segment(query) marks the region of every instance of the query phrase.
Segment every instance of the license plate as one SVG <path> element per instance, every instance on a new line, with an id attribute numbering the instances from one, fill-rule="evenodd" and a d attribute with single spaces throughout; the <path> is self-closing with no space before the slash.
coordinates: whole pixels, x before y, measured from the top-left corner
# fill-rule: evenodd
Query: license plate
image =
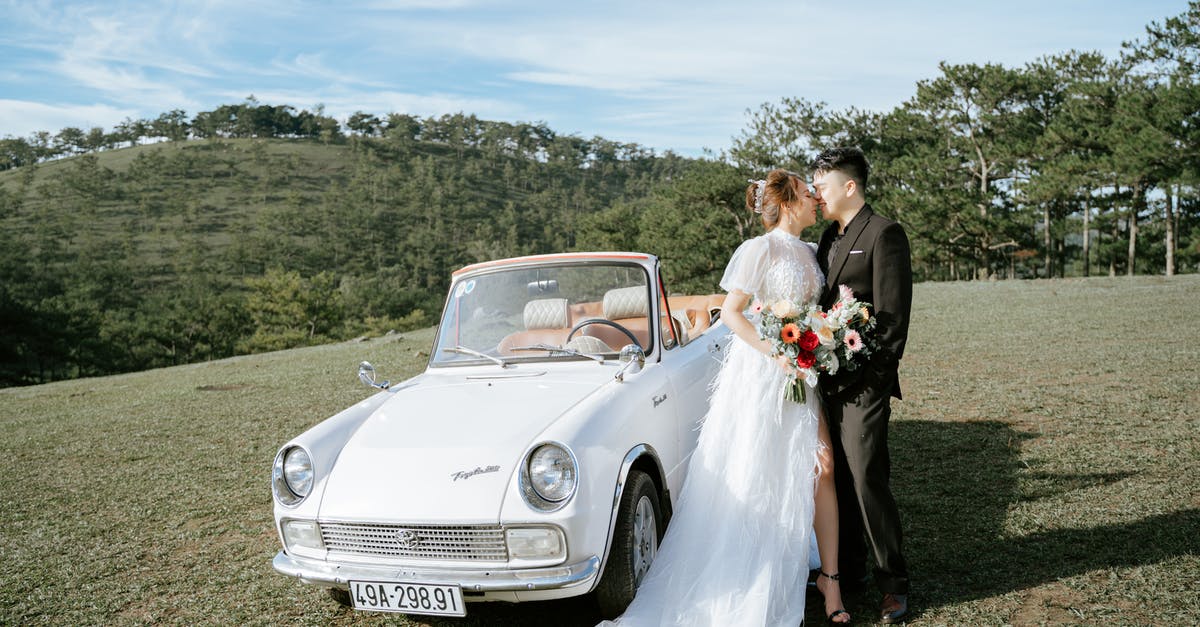
<path id="1" fill-rule="evenodd" d="M 461 616 L 466 616 L 465 606 L 459 586 L 412 583 L 384 582 L 368 582 L 350 581 L 349 585 L 353 607 L 358 610 L 396 612 L 410 614 Z"/>

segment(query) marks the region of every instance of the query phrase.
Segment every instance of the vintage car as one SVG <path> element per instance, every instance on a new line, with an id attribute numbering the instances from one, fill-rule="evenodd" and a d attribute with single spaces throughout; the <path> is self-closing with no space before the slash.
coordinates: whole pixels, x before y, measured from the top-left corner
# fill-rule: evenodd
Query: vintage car
<path id="1" fill-rule="evenodd" d="M 719 368 L 731 336 L 719 319 L 722 295 L 667 296 L 656 256 L 636 253 L 572 253 L 515 258 L 476 264 L 455 271 L 426 370 L 403 383 L 378 382 L 370 363 L 359 364 L 359 377 L 380 391 L 282 445 L 273 463 L 274 519 L 283 548 L 272 561 L 276 571 L 328 589 L 336 600 L 360 610 L 463 616 L 470 601 L 539 601 L 593 593 L 603 615 L 611 617 L 624 610 L 654 557 L 683 480 L 708 403 L 708 387 Z"/>

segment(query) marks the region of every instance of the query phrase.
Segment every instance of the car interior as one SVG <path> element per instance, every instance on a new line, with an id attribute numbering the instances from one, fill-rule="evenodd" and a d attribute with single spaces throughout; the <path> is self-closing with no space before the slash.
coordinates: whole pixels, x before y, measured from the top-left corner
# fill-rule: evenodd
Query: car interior
<path id="1" fill-rule="evenodd" d="M 634 340 L 649 353 L 650 347 L 648 292 L 646 286 L 632 286 L 608 290 L 601 301 L 570 304 L 567 298 L 541 298 L 529 300 L 524 307 L 524 330 L 509 334 L 500 341 L 498 348 L 500 354 L 514 354 L 513 347 L 542 344 L 570 347 L 585 353 L 616 352 Z M 724 294 L 686 295 L 668 297 L 668 304 L 679 345 L 683 345 L 707 331 L 719 315 Z"/>

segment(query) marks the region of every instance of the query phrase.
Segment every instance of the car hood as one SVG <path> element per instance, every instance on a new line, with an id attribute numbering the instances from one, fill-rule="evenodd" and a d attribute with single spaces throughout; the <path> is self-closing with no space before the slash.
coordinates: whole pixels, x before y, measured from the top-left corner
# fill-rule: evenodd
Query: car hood
<path id="1" fill-rule="evenodd" d="M 582 377 L 544 375 L 525 378 L 468 379 L 462 375 L 426 375 L 410 387 L 400 390 L 366 420 L 344 446 L 328 478 L 319 516 L 323 520 L 411 523 L 497 523 L 507 487 L 533 440 L 561 415 L 612 378 L 598 373 Z"/>

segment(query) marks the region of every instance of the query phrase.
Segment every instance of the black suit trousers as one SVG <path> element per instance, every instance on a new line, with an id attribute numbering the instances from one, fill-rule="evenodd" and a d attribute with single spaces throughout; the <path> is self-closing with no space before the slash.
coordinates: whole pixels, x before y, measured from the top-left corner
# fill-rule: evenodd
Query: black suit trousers
<path id="1" fill-rule="evenodd" d="M 835 480 L 839 510 L 839 571 L 848 577 L 860 577 L 865 574 L 868 542 L 875 558 L 874 578 L 881 591 L 886 593 L 907 594 L 909 585 L 907 566 L 901 550 L 902 536 L 898 509 L 890 488 L 890 460 L 887 444 L 891 394 L 898 378 L 895 369 L 881 373 L 867 370 L 858 384 L 836 396 L 826 389 L 825 406 L 833 449 Z"/>

